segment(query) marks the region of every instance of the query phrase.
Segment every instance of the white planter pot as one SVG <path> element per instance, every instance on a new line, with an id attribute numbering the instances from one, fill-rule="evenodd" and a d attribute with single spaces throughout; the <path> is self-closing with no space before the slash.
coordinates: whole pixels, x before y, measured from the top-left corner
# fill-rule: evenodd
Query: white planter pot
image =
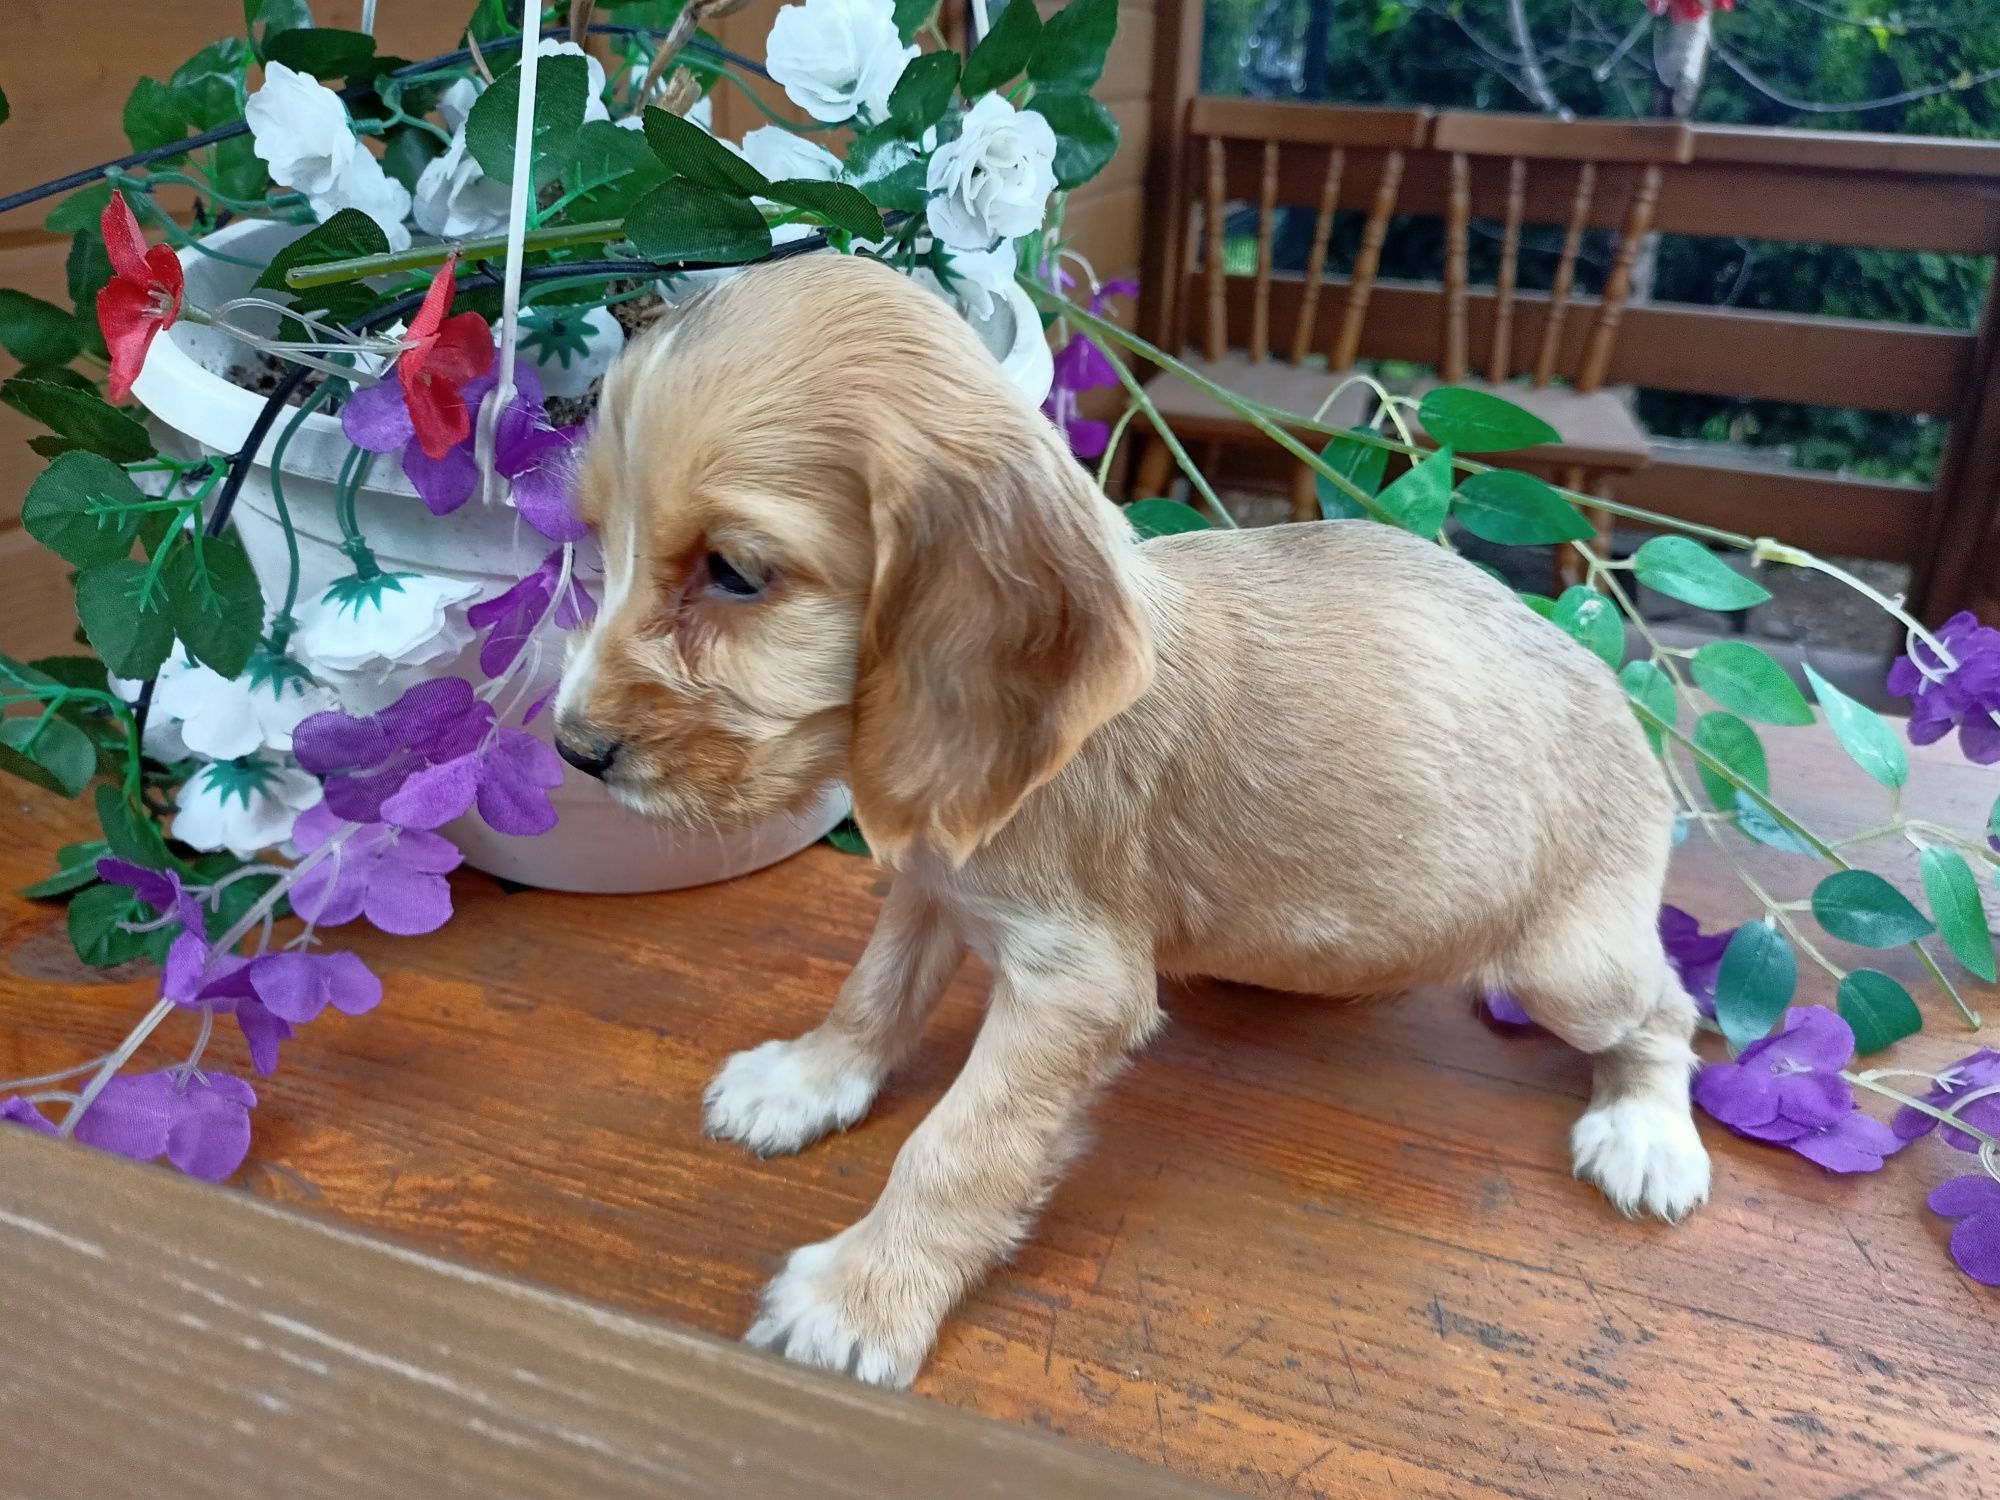
<path id="1" fill-rule="evenodd" d="M 551 795 L 560 819 L 555 830 L 533 839 L 503 836 L 472 815 L 445 828 L 474 868 L 527 885 L 582 892 L 636 892 L 674 889 L 732 878 L 783 859 L 819 839 L 846 814 L 846 790 L 831 784 L 809 811 L 723 832 L 680 832 L 651 823 L 615 803 L 599 782 L 565 766 L 565 780 Z M 484 507 L 476 499 L 447 517 L 430 515 L 391 454 L 379 457 L 357 497 L 356 516 L 382 567 L 477 582 L 481 598 L 496 596 L 538 565 L 552 545 L 508 507 Z M 237 451 L 264 404 L 263 397 L 225 378 L 251 351 L 218 329 L 183 321 L 155 341 L 133 392 L 156 420 L 162 450 L 188 457 Z M 284 494 L 300 550 L 300 600 L 311 599 L 352 567 L 339 549 L 341 533 L 332 513 L 339 469 L 351 449 L 336 417 L 313 412 L 285 448 Z M 233 520 L 268 600 L 283 598 L 289 554 L 270 486 L 270 456 L 289 419 L 274 424 L 237 499 Z M 256 271 L 190 251 L 182 252 L 189 301 L 211 307 L 250 290 Z M 210 236 L 209 247 L 261 262 L 301 231 L 265 221 L 243 221 Z M 522 673 L 534 682 L 509 698 L 529 705 L 556 681 L 561 664 L 553 657 Z M 426 670 L 479 680 L 475 646 Z M 553 731 L 546 712 L 528 729 L 547 740 Z"/>

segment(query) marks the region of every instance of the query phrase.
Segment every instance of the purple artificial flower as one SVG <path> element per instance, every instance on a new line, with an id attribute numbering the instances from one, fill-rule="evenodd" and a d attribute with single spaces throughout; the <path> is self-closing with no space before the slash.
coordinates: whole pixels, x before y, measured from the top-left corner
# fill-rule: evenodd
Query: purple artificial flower
<path id="1" fill-rule="evenodd" d="M 419 935 L 439 929 L 451 916 L 450 888 L 443 876 L 462 862 L 462 853 L 442 835 L 371 822 L 358 828 L 337 851 L 297 878 L 291 894 L 292 909 L 314 925 L 336 926 L 363 916 L 381 930 L 398 935 Z M 323 803 L 300 816 L 292 837 L 302 855 L 323 847 L 345 823 Z"/>
<path id="2" fill-rule="evenodd" d="M 1096 459 L 1104 453 L 1109 441 L 1109 424 L 1080 416 L 1078 398 L 1086 391 L 1120 384 L 1114 365 L 1091 338 L 1079 329 L 1054 356 L 1054 372 L 1050 392 L 1043 405 L 1044 414 L 1063 428 L 1073 453 L 1080 459 Z M 1106 302 L 1113 296 L 1137 296 L 1137 284 L 1126 279 L 1105 283 L 1090 299 L 1089 312 L 1101 317 Z M 1065 286 L 1067 279 L 1058 267 L 1056 274 L 1059 290 Z"/>
<path id="3" fill-rule="evenodd" d="M 1480 999 L 1481 1010 L 1487 1020 L 1500 1026 L 1510 1028 L 1531 1027 L 1536 1024 L 1526 1010 L 1509 991 L 1490 989 L 1482 992 Z"/>
<path id="4" fill-rule="evenodd" d="M 1956 660 L 1957 667 L 1947 670 L 1938 654 L 1921 641 L 1912 640 L 1908 654 L 1893 665 L 1887 679 L 1888 692 L 1913 700 L 1907 731 L 1912 744 L 1930 744 L 1958 727 L 1962 752 L 1978 765 L 2000 762 L 2000 725 L 1993 716 L 2000 711 L 2000 631 L 1983 625 L 1969 610 L 1952 616 L 1937 633 L 1937 638 Z"/>
<path id="5" fill-rule="evenodd" d="M 365 1014 L 381 1002 L 383 985 L 358 956 L 348 952 L 313 953 L 298 951 L 262 955 L 250 963 L 248 977 L 251 987 L 267 1012 L 288 1023 L 302 1024 L 315 1020 L 329 1004 L 345 1015 Z"/>
<path id="6" fill-rule="evenodd" d="M 1938 1075 L 1936 1084 L 1923 1101 L 1940 1110 L 1951 1110 L 1956 1101 L 1971 1092 L 2000 1086 L 2000 1052 L 1984 1048 L 1953 1064 Z M 1988 1094 L 1955 1111 L 1966 1123 L 2000 1138 L 2000 1094 Z M 1921 1111 L 1904 1105 L 1893 1118 L 1890 1126 L 1903 1141 L 1913 1141 L 1939 1128 L 1940 1121 Z M 1964 1132 L 1945 1126 L 1942 1139 L 1960 1151 L 1977 1152 L 1981 1142 Z"/>
<path id="7" fill-rule="evenodd" d="M 218 1014 L 233 1014 L 245 1038 L 254 1067 L 260 1075 L 269 1075 L 277 1066 L 279 1044 L 294 1035 L 291 1025 L 265 1008 L 251 981 L 251 970 L 258 961 L 231 954 L 214 954 L 198 931 L 183 931 L 173 942 L 162 970 L 162 997 L 188 1009 L 204 1006 Z"/>
<path id="8" fill-rule="evenodd" d="M 12 1096 L 0 1101 L 0 1120 L 10 1121 L 51 1136 L 60 1135 L 57 1127 L 24 1097 Z"/>
<path id="9" fill-rule="evenodd" d="M 1696 918 L 1671 904 L 1662 904 L 1658 920 L 1658 931 L 1668 959 L 1695 1002 L 1700 1014 L 1713 1020 L 1715 1014 L 1715 987 L 1722 957 L 1736 928 L 1703 935 Z"/>
<path id="10" fill-rule="evenodd" d="M 512 665 L 554 604 L 553 624 L 560 630 L 571 630 L 595 613 L 595 602 L 573 577 L 560 602 L 554 596 L 562 575 L 563 549 L 552 550 L 535 571 L 501 594 L 472 606 L 467 612 L 467 622 L 476 629 L 490 629 L 478 655 L 481 669 L 489 678 L 498 678 Z"/>
<path id="11" fill-rule="evenodd" d="M 554 541 L 576 541 L 588 532 L 571 503 L 569 493 L 574 456 L 584 430 L 580 425 L 557 429 L 547 423 L 542 386 L 530 365 L 516 364 L 515 393 L 495 427 L 494 468 L 512 482 L 514 501 L 523 518 Z M 356 390 L 342 410 L 343 432 L 356 447 L 378 453 L 401 451 L 404 471 L 433 515 L 446 515 L 462 506 L 478 487 L 479 471 L 474 449 L 477 430 L 435 460 L 424 454 L 411 419 L 401 381 L 386 379 Z M 467 382 L 462 391 L 468 409 L 477 412 L 498 383 L 490 373 Z"/>
<path id="12" fill-rule="evenodd" d="M 1983 1285 L 2000 1287 L 2000 1182 L 1981 1173 L 1948 1180 L 1932 1191 L 1926 1204 L 1939 1215 L 1956 1220 L 1950 1239 L 1951 1256 L 1965 1274 Z"/>
<path id="13" fill-rule="evenodd" d="M 97 860 L 96 868 L 101 881 L 130 887 L 137 897 L 163 914 L 171 910 L 176 914 L 185 932 L 200 934 L 205 928 L 200 902 L 182 886 L 178 873 L 172 870 L 155 870 L 113 856 Z"/>
<path id="14" fill-rule="evenodd" d="M 230 1075 L 207 1071 L 180 1075 L 170 1070 L 137 1075 L 121 1075 L 110 1080 L 78 1122 L 74 1138 L 98 1148 L 145 1162 L 164 1154 L 183 1173 L 213 1181 L 225 1179 L 241 1165 L 250 1144 L 249 1110 L 257 1103 L 250 1085 Z"/>
<path id="15" fill-rule="evenodd" d="M 1838 1073 L 1853 1057 L 1854 1037 L 1846 1021 L 1823 1006 L 1789 1010 L 1781 1032 L 1748 1045 L 1735 1060 L 1705 1066 L 1693 1082 L 1692 1097 L 1705 1111 L 1739 1135 L 1789 1147 L 1830 1171 L 1872 1171 L 1904 1144 L 1887 1126 L 1857 1111 L 1851 1085 Z"/>
<path id="16" fill-rule="evenodd" d="M 470 684 L 459 678 L 435 678 L 417 684 L 381 712 L 363 720 L 335 711 L 307 717 L 294 731 L 294 753 L 302 767 L 324 779 L 326 807 L 341 820 L 358 823 L 387 823 L 410 829 L 433 830 L 477 807 L 490 826 L 503 833 L 529 837 L 554 827 L 557 815 L 546 793 L 563 781 L 561 762 L 547 743 L 523 731 L 496 726 L 493 707 L 475 696 Z"/>

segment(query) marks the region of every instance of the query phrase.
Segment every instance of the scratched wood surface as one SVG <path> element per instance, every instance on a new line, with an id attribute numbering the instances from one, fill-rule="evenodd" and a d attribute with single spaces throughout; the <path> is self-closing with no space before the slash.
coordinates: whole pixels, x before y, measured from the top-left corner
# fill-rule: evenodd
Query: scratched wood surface
<path id="1" fill-rule="evenodd" d="M 1547 1036 L 1498 1036 L 1449 996 L 1358 1006 L 1195 984 L 1166 996 L 1172 1026 L 1098 1108 L 1095 1146 L 1060 1188 L 1033 1239 L 952 1318 L 916 1390 L 939 1402 L 1123 1452 L 1244 1493 L 1307 1496 L 1977 1496 L 2000 1490 L 2000 1302 L 1955 1272 L 1923 1194 L 1966 1162 L 1928 1141 L 1875 1177 L 1842 1179 L 1703 1123 L 1718 1166 L 1715 1200 L 1679 1229 L 1623 1222 L 1568 1172 L 1564 1137 L 1587 1089 L 1586 1063 Z M 476 874 L 455 880 L 459 918 L 435 938 L 356 940 L 388 985 L 376 1014 L 316 1021 L 260 1090 L 256 1145 L 238 1181 L 249 1192 L 462 1261 L 713 1334 L 740 1333 L 762 1281 L 785 1250 L 832 1233 L 866 1210 L 901 1142 L 954 1075 L 978 1019 L 982 976 L 968 968 L 934 1022 L 922 1054 L 862 1125 L 795 1158 L 760 1162 L 699 1135 L 696 1099 L 729 1052 L 812 1025 L 861 946 L 884 884 L 870 865 L 822 848 L 735 884 L 669 896 L 581 898 L 506 890 Z M 54 1068 L 104 1049 L 150 998 L 147 976 L 84 972 L 69 954 L 57 909 L 0 896 L 0 1077 Z M 1878 794 L 1842 760 L 1773 734 L 1775 784 L 1814 825 L 1836 833 L 1873 822 Z M 43 871 L 57 845 L 83 831 L 78 808 L 6 783 L 0 879 L 9 890 Z M 2000 778 L 1935 752 L 1919 754 L 1914 811 L 1981 820 Z M 1669 895 L 1713 924 L 1750 914 L 1699 836 L 1680 852 Z M 1935 1065 L 1972 1048 L 1943 1007 L 1928 1001 L 1933 1029 L 1896 1055 Z M 1786 894 L 1808 889 L 1812 867 L 1759 850 L 1753 863 Z"/>

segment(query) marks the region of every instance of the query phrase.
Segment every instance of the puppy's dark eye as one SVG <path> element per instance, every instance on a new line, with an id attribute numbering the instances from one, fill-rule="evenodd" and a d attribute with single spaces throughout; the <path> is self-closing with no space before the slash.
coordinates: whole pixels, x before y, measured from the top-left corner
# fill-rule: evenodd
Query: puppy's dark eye
<path id="1" fill-rule="evenodd" d="M 753 597 L 762 591 L 762 584 L 742 573 L 719 553 L 711 552 L 706 556 L 705 563 L 713 587 L 728 595 L 744 598 Z"/>

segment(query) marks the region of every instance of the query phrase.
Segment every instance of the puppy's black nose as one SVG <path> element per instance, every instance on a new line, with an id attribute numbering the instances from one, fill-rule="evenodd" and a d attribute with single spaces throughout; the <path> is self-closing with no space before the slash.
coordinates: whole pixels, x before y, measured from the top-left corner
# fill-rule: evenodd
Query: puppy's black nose
<path id="1" fill-rule="evenodd" d="M 617 757 L 619 747 L 616 743 L 594 739 L 581 746 L 560 735 L 556 738 L 556 749 L 564 761 L 589 775 L 601 779 L 607 774 Z"/>

